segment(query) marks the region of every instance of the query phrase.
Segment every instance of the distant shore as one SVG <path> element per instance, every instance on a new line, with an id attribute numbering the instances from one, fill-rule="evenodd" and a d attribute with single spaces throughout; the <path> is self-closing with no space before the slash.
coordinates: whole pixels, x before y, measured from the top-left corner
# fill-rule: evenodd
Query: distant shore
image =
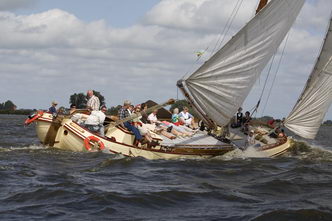
<path id="1" fill-rule="evenodd" d="M 0 110 L 0 114 L 4 114 L 19 115 L 29 115 L 36 111 L 37 110 L 25 109 L 20 109 L 18 110 Z"/>

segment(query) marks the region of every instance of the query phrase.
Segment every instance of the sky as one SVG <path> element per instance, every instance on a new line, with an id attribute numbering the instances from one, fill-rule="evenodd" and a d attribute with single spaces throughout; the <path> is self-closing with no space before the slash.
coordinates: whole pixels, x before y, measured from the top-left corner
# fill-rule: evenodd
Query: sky
<path id="1" fill-rule="evenodd" d="M 229 0 L 70 0 L 0 0 L 0 103 L 10 99 L 20 108 L 47 109 L 54 99 L 62 106 L 68 107 L 70 95 L 92 89 L 100 92 L 105 98 L 106 106 L 115 106 L 128 99 L 135 104 L 151 99 L 157 102 L 164 102 L 171 98 L 183 98 L 176 88 L 176 82 L 187 73 L 191 73 L 208 58 L 208 52 L 204 54 L 199 64 L 194 65 L 196 60 L 196 52 L 213 47 L 238 1 Z M 284 41 L 278 51 L 275 60 L 282 58 L 273 86 L 271 77 L 268 81 L 258 115 L 268 115 L 282 118 L 289 113 L 299 96 L 318 56 L 331 14 L 332 0 L 307 0 L 295 23 L 290 31 L 284 53 L 281 58 Z M 244 0 L 236 15 L 229 31 L 225 36 L 225 43 L 254 16 L 258 0 Z M 244 104 L 244 110 L 249 110 L 258 102 L 269 67 L 266 67 Z M 276 72 L 277 65 L 273 64 L 270 72 L 273 77 Z M 325 119 L 332 119 L 331 107 Z M 267 101 L 268 92 L 272 86 L 271 95 Z"/>

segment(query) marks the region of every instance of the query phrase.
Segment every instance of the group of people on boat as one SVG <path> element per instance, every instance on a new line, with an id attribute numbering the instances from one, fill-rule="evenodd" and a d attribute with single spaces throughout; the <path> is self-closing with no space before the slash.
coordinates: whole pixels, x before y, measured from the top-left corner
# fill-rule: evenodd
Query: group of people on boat
<path id="1" fill-rule="evenodd" d="M 160 121 L 157 117 L 158 109 L 153 110 L 148 116 L 147 111 L 147 104 L 145 103 L 134 106 L 130 101 L 126 100 L 121 107 L 118 112 L 117 120 L 119 121 L 118 127 L 119 126 L 128 130 L 134 134 L 135 138 L 133 145 L 137 146 L 140 145 L 147 144 L 148 147 L 152 147 L 158 145 L 158 142 L 154 141 L 153 136 L 154 133 L 162 135 L 169 139 L 175 139 L 178 137 L 192 137 L 197 130 L 197 126 L 195 122 L 194 116 L 189 113 L 189 109 L 185 106 L 179 114 L 179 109 L 175 108 L 173 111 L 172 117 L 170 121 Z M 91 131 L 99 133 L 101 136 L 105 136 L 105 128 L 104 124 L 106 116 L 107 107 L 104 105 L 100 106 L 100 101 L 98 97 L 94 95 L 93 90 L 87 90 L 87 96 L 88 100 L 86 106 L 88 113 L 76 113 L 76 107 L 73 103 L 70 107 L 69 113 L 71 116 L 71 120 L 77 123 Z M 54 101 L 48 111 L 54 116 L 59 112 L 56 108 L 58 103 Z"/>
<path id="2" fill-rule="evenodd" d="M 119 112 L 118 116 L 121 122 L 120 126 L 124 127 L 133 133 L 135 137 L 134 145 L 138 147 L 139 143 L 143 144 L 147 143 L 148 148 L 149 147 L 157 145 L 159 143 L 153 140 L 153 134 L 159 134 L 169 139 L 175 139 L 178 137 L 184 137 L 193 136 L 197 129 L 195 125 L 194 117 L 188 112 L 188 108 L 186 106 L 180 114 L 178 108 L 174 108 L 171 122 L 165 121 L 160 121 L 157 116 L 158 109 L 153 110 L 148 116 L 147 111 L 148 108 L 146 103 L 135 105 L 137 106 L 131 105 L 131 101 L 124 101 L 123 105 Z M 125 119 L 129 119 L 129 120 L 122 122 Z M 133 115 L 132 119 L 129 117 Z"/>
<path id="3" fill-rule="evenodd" d="M 265 133 L 263 134 L 257 130 L 257 132 L 252 125 L 252 119 L 249 111 L 246 111 L 244 115 L 243 115 L 241 106 L 239 107 L 237 112 L 233 119 L 233 120 L 230 126 L 233 128 L 240 128 L 240 131 L 247 135 L 246 139 L 245 140 L 245 147 L 252 146 L 258 147 L 260 144 L 256 139 L 258 134 L 261 135 L 265 135 Z M 270 128 L 269 132 L 266 133 L 267 136 L 271 138 L 278 139 L 282 139 L 286 138 L 285 130 L 281 128 L 282 121 L 280 120 L 276 120 L 272 119 L 267 122 L 268 123 L 262 123 L 261 121 L 261 126 L 266 126 L 266 128 Z"/>
<path id="4" fill-rule="evenodd" d="M 118 126 L 126 129 L 132 132 L 135 137 L 133 145 L 136 146 L 146 144 L 150 148 L 159 144 L 154 139 L 154 134 L 159 134 L 169 139 L 175 139 L 178 137 L 189 137 L 194 135 L 198 128 L 194 116 L 189 113 L 189 108 L 184 106 L 181 113 L 178 108 L 174 108 L 172 116 L 170 121 L 162 121 L 157 118 L 158 109 L 153 110 L 152 113 L 148 114 L 148 108 L 146 103 L 135 105 L 137 106 L 132 105 L 130 101 L 126 100 L 121 107 L 118 112 L 117 120 L 119 120 Z M 99 133 L 101 136 L 105 136 L 105 128 L 104 124 L 106 117 L 107 107 L 104 105 L 100 106 L 99 98 L 95 96 L 93 90 L 88 90 L 87 93 L 88 100 L 86 106 L 88 113 L 84 114 L 75 112 L 76 106 L 72 104 L 69 111 L 72 120 L 91 131 Z M 239 128 L 243 133 L 247 135 L 246 146 L 255 145 L 255 132 L 250 125 L 252 119 L 249 110 L 242 114 L 242 109 L 240 106 L 230 126 L 233 128 Z M 279 138 L 286 137 L 284 130 L 277 126 L 268 136 L 272 138 Z M 57 114 L 57 102 L 53 100 L 52 105 L 49 109 L 49 113 L 53 114 Z M 275 121 L 271 122 L 268 122 L 273 128 Z"/>
<path id="5" fill-rule="evenodd" d="M 249 111 L 246 111 L 244 116 L 242 112 L 242 107 L 239 107 L 234 119 L 233 120 L 232 124 L 231 122 L 231 127 L 234 128 L 240 128 L 241 126 L 241 130 L 246 134 L 248 134 L 249 130 L 249 124 L 252 119 Z"/>

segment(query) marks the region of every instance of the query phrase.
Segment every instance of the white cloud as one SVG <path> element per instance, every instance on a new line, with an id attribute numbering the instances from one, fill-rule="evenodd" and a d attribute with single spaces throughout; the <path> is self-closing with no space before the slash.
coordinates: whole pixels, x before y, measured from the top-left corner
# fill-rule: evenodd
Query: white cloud
<path id="1" fill-rule="evenodd" d="M 60 101 L 60 105 L 68 106 L 69 96 L 76 92 L 84 92 L 91 88 L 101 92 L 105 97 L 108 105 L 117 105 L 125 99 L 130 99 L 137 103 L 150 98 L 161 102 L 171 97 L 176 97 L 176 81 L 182 77 L 187 70 L 195 70 L 191 66 L 196 59 L 195 52 L 210 46 L 210 51 L 218 37 L 217 35 L 223 28 L 237 1 L 229 0 L 163 0 L 153 8 L 135 25 L 125 28 L 115 28 L 110 26 L 103 20 L 86 23 L 70 13 L 59 9 L 53 9 L 41 13 L 29 15 L 18 15 L 8 12 L 0 12 L 0 68 L 1 81 L 0 90 L 0 101 L 10 99 L 20 107 L 29 107 L 47 108 L 52 99 Z M 326 0 L 322 0 L 315 2 L 307 2 L 299 17 L 296 25 L 291 32 L 281 67 L 277 78 L 274 92 L 271 96 L 271 100 L 275 101 L 266 110 L 266 114 L 285 115 L 296 100 L 311 69 L 318 52 L 326 26 L 332 4 Z M 227 36 L 228 39 L 253 16 L 257 1 L 244 1 Z M 248 107 L 254 104 L 262 87 L 262 83 L 256 85 L 247 102 Z M 287 91 L 290 95 L 288 100 L 279 99 L 281 91 Z"/>

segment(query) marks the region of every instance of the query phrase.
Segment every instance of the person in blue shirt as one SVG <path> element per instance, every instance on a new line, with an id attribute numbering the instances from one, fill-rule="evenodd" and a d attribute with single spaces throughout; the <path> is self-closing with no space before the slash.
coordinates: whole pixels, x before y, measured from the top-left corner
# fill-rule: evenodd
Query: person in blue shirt
<path id="1" fill-rule="evenodd" d="M 55 101 L 53 101 L 52 104 L 52 106 L 50 107 L 48 112 L 52 114 L 52 115 L 57 114 L 57 112 L 56 107 L 58 103 Z"/>

